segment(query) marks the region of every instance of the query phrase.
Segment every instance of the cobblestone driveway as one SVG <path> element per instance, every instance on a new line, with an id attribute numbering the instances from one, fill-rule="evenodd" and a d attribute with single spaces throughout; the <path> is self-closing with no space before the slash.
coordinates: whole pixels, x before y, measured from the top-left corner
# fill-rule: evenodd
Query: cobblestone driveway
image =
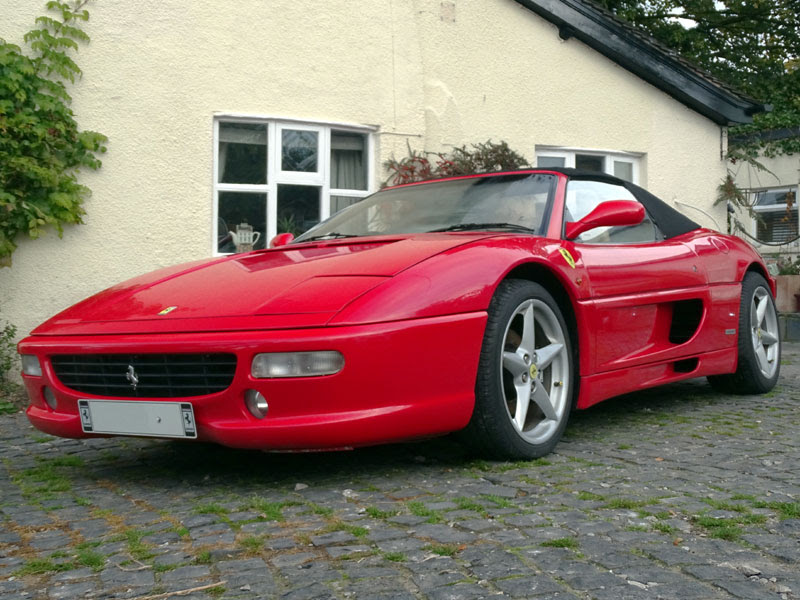
<path id="1" fill-rule="evenodd" d="M 492 597 L 521 598 L 647 599 L 800 598 L 800 345 L 786 347 L 780 387 L 765 397 L 724 397 L 699 380 L 617 399 L 575 415 L 557 452 L 543 460 L 508 464 L 473 460 L 451 439 L 333 454 L 283 455 L 236 451 L 211 446 L 130 439 L 70 441 L 45 436 L 30 427 L 22 414 L 0 416 L 0 598 L 271 598 L 460 599 Z"/>

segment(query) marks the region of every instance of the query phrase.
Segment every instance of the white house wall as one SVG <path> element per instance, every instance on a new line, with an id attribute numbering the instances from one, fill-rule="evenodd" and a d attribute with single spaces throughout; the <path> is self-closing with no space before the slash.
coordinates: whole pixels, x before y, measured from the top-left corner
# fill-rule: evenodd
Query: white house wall
<path id="1" fill-rule="evenodd" d="M 376 171 L 387 157 L 405 155 L 407 146 L 432 151 L 488 140 L 504 140 L 533 162 L 537 144 L 642 153 L 640 183 L 664 199 L 692 204 L 724 224 L 723 208 L 713 206 L 716 187 L 723 174 L 719 127 L 576 40 L 561 41 L 555 27 L 511 0 L 396 0 L 305 2 L 277 0 L 240 0 L 233 2 L 158 0 L 90 2 L 89 42 L 76 56 L 85 76 L 71 88 L 74 110 L 82 128 L 102 131 L 110 140 L 101 171 L 81 174 L 81 181 L 92 189 L 83 226 L 67 227 L 62 240 L 52 233 L 36 241 L 19 238 L 12 268 L 0 269 L 0 318 L 16 324 L 22 334 L 63 308 L 118 281 L 165 265 L 211 256 L 213 213 L 213 120 L 215 114 L 240 113 L 376 126 Z M 0 36 L 18 43 L 44 8 L 44 3 L 0 0 L 4 16 Z M 686 208 L 686 214 L 704 224 L 713 225 L 701 212 Z"/>

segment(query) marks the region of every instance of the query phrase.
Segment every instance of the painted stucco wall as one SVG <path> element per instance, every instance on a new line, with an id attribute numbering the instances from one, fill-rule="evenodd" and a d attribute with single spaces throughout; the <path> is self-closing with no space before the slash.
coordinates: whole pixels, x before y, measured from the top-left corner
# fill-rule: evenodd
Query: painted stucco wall
<path id="1" fill-rule="evenodd" d="M 407 146 L 434 151 L 486 140 L 504 141 L 533 161 L 536 144 L 638 152 L 644 155 L 640 182 L 667 201 L 677 200 L 696 206 L 724 223 L 722 208 L 712 206 L 716 186 L 723 174 L 719 127 L 575 40 L 560 41 L 556 28 L 511 0 L 397 0 L 305 2 L 282 0 L 241 0 L 229 3 L 168 0 L 90 2 L 91 19 L 85 29 L 92 39 L 76 56 L 85 76 L 71 90 L 80 127 L 101 131 L 110 139 L 101 171 L 81 175 L 94 194 L 86 204 L 85 225 L 67 228 L 62 239 L 51 233 L 36 241 L 21 239 L 10 269 L 0 269 L 0 318 L 15 323 L 23 335 L 39 322 L 80 299 L 121 280 L 166 265 L 212 255 L 213 114 L 245 113 L 376 126 L 376 169 L 390 155 L 404 156 Z M 17 43 L 43 10 L 44 2 L 0 0 L 0 36 Z M 712 226 L 702 213 L 686 208 L 688 216 Z"/>

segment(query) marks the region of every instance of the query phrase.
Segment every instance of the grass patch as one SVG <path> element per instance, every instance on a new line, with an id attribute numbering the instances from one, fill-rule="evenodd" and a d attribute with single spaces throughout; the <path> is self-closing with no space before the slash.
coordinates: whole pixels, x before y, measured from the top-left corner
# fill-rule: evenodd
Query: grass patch
<path id="1" fill-rule="evenodd" d="M 468 510 L 476 512 L 480 514 L 485 514 L 486 510 L 484 506 L 478 502 L 472 499 L 465 497 L 460 497 L 455 499 L 455 502 L 460 510 Z"/>
<path id="2" fill-rule="evenodd" d="M 618 444 L 617 447 L 618 450 L 628 450 L 632 448 L 632 445 L 623 443 L 624 444 Z"/>
<path id="3" fill-rule="evenodd" d="M 425 517 L 429 523 L 440 523 L 444 521 L 444 519 L 441 512 L 428 508 L 420 501 L 412 501 L 406 503 L 406 505 L 412 515 L 420 517 Z"/>
<path id="4" fill-rule="evenodd" d="M 579 500 L 586 501 L 594 501 L 599 502 L 606 501 L 604 497 L 598 494 L 586 491 L 581 491 L 577 496 Z"/>
<path id="5" fill-rule="evenodd" d="M 260 518 L 270 521 L 283 521 L 284 517 L 282 512 L 284 508 L 298 504 L 294 502 L 272 502 L 260 497 L 252 497 L 240 508 L 243 510 L 251 510 L 259 513 Z"/>
<path id="6" fill-rule="evenodd" d="M 732 519 L 716 518 L 705 516 L 696 516 L 691 519 L 695 524 L 705 529 L 710 537 L 731 541 L 735 541 L 739 539 L 743 533 L 737 522 Z"/>
<path id="7" fill-rule="evenodd" d="M 383 554 L 384 558 L 392 562 L 404 562 L 408 559 L 406 557 L 403 553 L 397 552 L 388 552 Z"/>
<path id="8" fill-rule="evenodd" d="M 141 541 L 146 534 L 146 532 L 134 529 L 129 529 L 124 532 L 124 536 L 130 555 L 135 559 L 139 561 L 144 561 L 152 558 L 155 554 L 148 545 Z"/>
<path id="9" fill-rule="evenodd" d="M 756 508 L 767 508 L 778 513 L 779 517 L 782 519 L 793 519 L 800 518 L 800 502 L 796 502 L 792 503 L 788 502 L 775 502 L 755 501 L 752 505 Z"/>
<path id="10" fill-rule="evenodd" d="M 565 537 L 546 541 L 540 543 L 540 546 L 545 547 L 576 549 L 580 546 L 576 538 L 569 537 Z"/>
<path id="11" fill-rule="evenodd" d="M 105 556 L 97 552 L 87 549 L 83 550 L 79 550 L 76 557 L 77 564 L 90 568 L 95 572 L 99 572 L 103 567 L 105 563 Z"/>
<path id="12" fill-rule="evenodd" d="M 220 585 L 204 590 L 208 594 L 215 598 L 218 598 L 224 595 L 227 590 L 224 586 Z"/>
<path id="13" fill-rule="evenodd" d="M 609 500 L 603 508 L 620 509 L 637 509 L 648 504 L 647 502 L 630 499 L 622 498 L 614 498 Z"/>
<path id="14" fill-rule="evenodd" d="M 250 552 L 259 552 L 264 546 L 264 539 L 259 536 L 249 536 L 242 538 L 239 542 L 240 545 Z"/>
<path id="15" fill-rule="evenodd" d="M 56 563 L 48 558 L 43 559 L 38 558 L 27 560 L 23 566 L 14 571 L 14 575 L 18 577 L 30 575 L 38 575 L 47 573 L 67 571 L 73 568 L 72 563 Z"/>
<path id="16" fill-rule="evenodd" d="M 432 544 L 423 548 L 432 553 L 441 556 L 453 557 L 458 551 L 458 547 L 454 545 L 442 544 Z"/>
<path id="17" fill-rule="evenodd" d="M 313 514 L 319 515 L 325 517 L 331 517 L 334 513 L 333 509 L 328 508 L 314 503 L 307 503 L 306 505 Z"/>
<path id="18" fill-rule="evenodd" d="M 675 532 L 676 528 L 666 523 L 657 522 L 652 525 L 653 529 L 662 533 L 671 534 Z"/>
<path id="19" fill-rule="evenodd" d="M 230 512 L 227 508 L 220 505 L 216 503 L 207 503 L 209 504 L 200 505 L 194 508 L 194 512 L 198 514 L 213 514 L 222 516 L 226 515 Z"/>
<path id="20" fill-rule="evenodd" d="M 0 415 L 15 414 L 19 409 L 13 403 L 5 401 L 0 401 Z"/>
<path id="21" fill-rule="evenodd" d="M 725 511 L 745 513 L 749 512 L 748 507 L 742 504 L 738 504 L 727 501 L 725 501 L 709 498 L 702 498 L 702 501 L 716 509 Z"/>
<path id="22" fill-rule="evenodd" d="M 13 474 L 12 479 L 20 488 L 25 496 L 35 496 L 37 501 L 51 499 L 55 493 L 71 491 L 71 482 L 64 472 L 65 468 L 81 467 L 84 463 L 78 456 L 64 456 L 51 459 L 40 459 L 40 464 Z"/>
<path id="23" fill-rule="evenodd" d="M 195 558 L 194 563 L 197 564 L 210 564 L 212 561 L 211 551 L 207 550 L 199 552 Z"/>
<path id="24" fill-rule="evenodd" d="M 386 519 L 394 516 L 398 513 L 395 511 L 385 511 L 378 508 L 374 506 L 368 506 L 365 511 L 367 515 L 373 518 L 380 519 Z"/>
<path id="25" fill-rule="evenodd" d="M 497 506 L 501 508 L 512 508 L 515 506 L 513 502 L 507 498 L 495 495 L 482 495 L 482 497 L 489 501 L 493 503 Z"/>

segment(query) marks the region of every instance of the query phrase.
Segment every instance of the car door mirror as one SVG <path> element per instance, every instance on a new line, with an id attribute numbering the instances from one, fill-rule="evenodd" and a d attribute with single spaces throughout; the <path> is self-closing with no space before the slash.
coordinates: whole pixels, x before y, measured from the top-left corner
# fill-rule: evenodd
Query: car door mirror
<path id="1" fill-rule="evenodd" d="M 609 200 L 601 203 L 579 221 L 566 223 L 565 232 L 565 238 L 569 240 L 575 239 L 584 232 L 600 227 L 609 226 L 631 226 L 640 224 L 644 220 L 645 212 L 643 205 L 635 201 L 629 200 Z"/>
<path id="2" fill-rule="evenodd" d="M 271 239 L 269 246 L 271 248 L 275 248 L 287 245 L 294 240 L 294 234 L 290 233 L 282 233 L 278 234 Z"/>

